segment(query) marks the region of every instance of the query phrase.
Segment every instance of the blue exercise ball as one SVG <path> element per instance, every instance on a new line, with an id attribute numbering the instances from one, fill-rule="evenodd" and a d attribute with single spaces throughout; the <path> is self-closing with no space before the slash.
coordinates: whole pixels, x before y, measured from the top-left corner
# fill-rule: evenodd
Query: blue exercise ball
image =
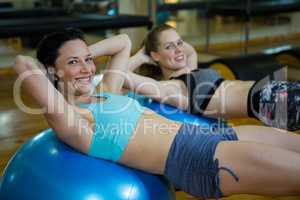
<path id="1" fill-rule="evenodd" d="M 210 118 L 191 114 L 186 112 L 171 105 L 163 104 L 139 94 L 133 92 L 129 92 L 127 95 L 132 98 L 136 100 L 143 106 L 148 108 L 165 117 L 171 120 L 200 126 L 209 128 L 212 126 L 216 126 L 220 128 L 225 127 L 227 127 L 227 123 L 223 120 Z"/>
<path id="2" fill-rule="evenodd" d="M 38 135 L 22 146 L 11 160 L 5 170 L 2 180 L 0 191 L 0 199 L 7 200 L 52 200 L 56 199 L 67 200 L 152 200 L 171 200 L 175 199 L 175 195 L 171 186 L 163 177 L 150 174 L 129 168 L 107 161 L 88 156 L 76 151 L 59 141 L 52 130 L 48 129 Z"/>

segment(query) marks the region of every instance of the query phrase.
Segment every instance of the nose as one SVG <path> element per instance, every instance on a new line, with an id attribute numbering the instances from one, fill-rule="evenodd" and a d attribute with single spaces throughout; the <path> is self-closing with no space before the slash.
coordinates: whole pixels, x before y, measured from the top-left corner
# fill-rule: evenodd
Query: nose
<path id="1" fill-rule="evenodd" d="M 91 64 L 84 62 L 82 62 L 82 64 L 81 71 L 84 72 L 91 72 Z"/>
<path id="2" fill-rule="evenodd" d="M 178 45 L 176 45 L 175 52 L 177 53 L 181 53 L 182 51 L 182 47 Z"/>

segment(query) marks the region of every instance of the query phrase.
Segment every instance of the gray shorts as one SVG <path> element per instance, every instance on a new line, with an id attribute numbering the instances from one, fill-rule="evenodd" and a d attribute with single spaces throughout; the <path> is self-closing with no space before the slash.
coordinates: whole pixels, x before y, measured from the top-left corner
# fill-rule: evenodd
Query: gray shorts
<path id="1" fill-rule="evenodd" d="M 235 174 L 230 169 L 219 166 L 218 159 L 214 160 L 214 156 L 216 148 L 219 142 L 224 141 L 235 141 L 239 139 L 232 128 L 224 128 L 220 134 L 220 130 L 216 130 L 212 131 L 208 130 L 202 130 L 201 126 L 196 126 L 188 124 L 183 124 L 175 138 L 171 146 L 168 156 L 165 169 L 164 174 L 174 185 L 175 187 L 184 191 L 196 197 L 205 198 L 221 198 L 223 195 L 220 189 L 219 173 L 220 169 L 227 170 L 237 181 L 238 179 Z"/>

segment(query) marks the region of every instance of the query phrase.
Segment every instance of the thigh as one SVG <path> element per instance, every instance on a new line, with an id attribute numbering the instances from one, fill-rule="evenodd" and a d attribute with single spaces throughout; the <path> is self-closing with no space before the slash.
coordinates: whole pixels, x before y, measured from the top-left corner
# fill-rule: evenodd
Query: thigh
<path id="1" fill-rule="evenodd" d="M 293 151 L 300 153 L 300 135 L 284 130 L 270 127 L 262 126 L 248 125 L 246 126 L 239 126 L 233 127 L 240 141 L 249 141 L 267 144 L 272 145 L 283 148 L 288 150 Z"/>
<path id="2" fill-rule="evenodd" d="M 220 170 L 219 176 L 220 178 L 220 186 L 221 190 L 224 195 L 240 194 L 245 193 L 249 194 L 272 195 L 290 195 L 299 194 L 300 174 L 300 154 L 280 148 L 277 148 L 273 146 L 259 143 L 240 141 L 223 141 L 218 144 L 214 158 L 219 161 L 219 167 L 225 167 L 232 171 L 240 180 L 236 181 L 231 174 L 224 170 Z"/>

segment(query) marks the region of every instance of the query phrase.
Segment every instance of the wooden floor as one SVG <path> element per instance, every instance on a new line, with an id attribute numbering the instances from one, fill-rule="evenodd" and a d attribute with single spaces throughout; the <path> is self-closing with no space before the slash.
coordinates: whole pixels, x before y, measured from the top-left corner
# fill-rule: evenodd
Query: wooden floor
<path id="1" fill-rule="evenodd" d="M 48 127 L 48 126 L 43 116 L 39 115 L 31 115 L 27 114 L 19 109 L 16 105 L 14 101 L 13 94 L 13 87 L 16 77 L 14 74 L 8 71 L 9 72 L 0 72 L 0 159 L 0 172 L 2 172 L 8 161 L 18 148 L 22 144 L 31 137 L 36 134 L 40 131 Z M 34 106 L 33 102 L 27 95 L 21 95 L 26 105 L 30 106 Z"/>

